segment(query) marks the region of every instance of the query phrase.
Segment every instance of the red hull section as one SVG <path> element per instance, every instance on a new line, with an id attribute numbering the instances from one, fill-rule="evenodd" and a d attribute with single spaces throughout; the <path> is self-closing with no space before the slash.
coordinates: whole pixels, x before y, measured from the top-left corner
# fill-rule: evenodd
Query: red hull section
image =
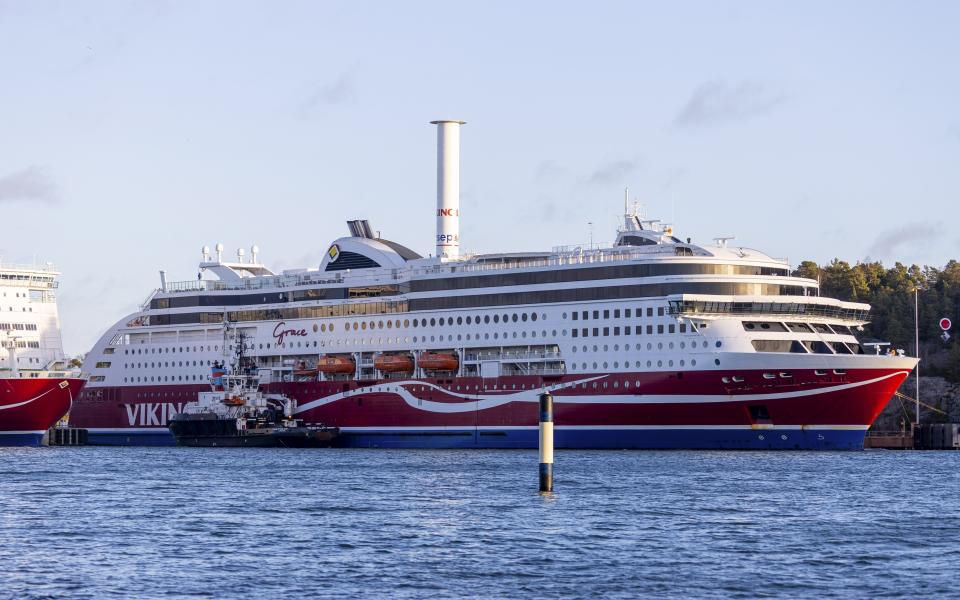
<path id="1" fill-rule="evenodd" d="M 40 435 L 53 425 L 70 410 L 72 402 L 78 398 L 85 383 L 83 379 L 67 378 L 0 378 L 0 445 L 6 436 Z"/>
<path id="2" fill-rule="evenodd" d="M 514 430 L 537 426 L 537 396 L 545 387 L 555 396 L 555 422 L 558 430 L 636 430 L 785 429 L 850 431 L 862 434 L 885 406 L 909 372 L 904 369 L 850 369 L 846 372 L 799 370 L 778 374 L 771 380 L 761 371 L 724 372 L 743 381 L 722 383 L 716 371 L 566 375 L 553 377 L 521 376 L 492 379 L 470 378 L 325 382 L 287 382 L 265 386 L 267 392 L 287 395 L 297 400 L 299 416 L 307 422 L 361 431 L 384 431 L 441 429 Z M 71 424 L 91 430 L 164 433 L 168 418 L 209 387 L 201 385 L 162 386 L 88 389 L 71 413 Z"/>

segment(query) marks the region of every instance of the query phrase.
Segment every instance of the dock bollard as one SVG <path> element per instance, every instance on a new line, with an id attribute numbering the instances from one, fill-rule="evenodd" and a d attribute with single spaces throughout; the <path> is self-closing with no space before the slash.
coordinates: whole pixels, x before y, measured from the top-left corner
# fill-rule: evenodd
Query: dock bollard
<path id="1" fill-rule="evenodd" d="M 553 413 L 553 397 L 548 391 L 539 395 L 539 493 L 549 493 L 553 491 L 553 452 L 554 448 Z"/>

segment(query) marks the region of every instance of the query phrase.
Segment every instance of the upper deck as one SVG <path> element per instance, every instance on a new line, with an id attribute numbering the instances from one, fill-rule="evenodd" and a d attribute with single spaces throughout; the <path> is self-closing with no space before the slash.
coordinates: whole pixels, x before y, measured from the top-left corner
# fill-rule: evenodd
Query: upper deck
<path id="1" fill-rule="evenodd" d="M 13 287 L 39 289 L 56 289 L 59 284 L 56 279 L 60 273 L 51 262 L 43 265 L 31 264 L 13 264 L 0 261 L 0 287 Z"/>

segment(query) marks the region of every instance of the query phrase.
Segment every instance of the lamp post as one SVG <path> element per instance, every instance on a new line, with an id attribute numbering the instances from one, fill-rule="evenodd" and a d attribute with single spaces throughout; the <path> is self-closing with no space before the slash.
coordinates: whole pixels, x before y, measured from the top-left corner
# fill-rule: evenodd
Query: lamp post
<path id="1" fill-rule="evenodd" d="M 918 298 L 919 286 L 915 286 L 915 340 L 916 356 L 918 359 L 915 376 L 916 376 L 916 389 L 915 393 L 916 407 L 916 424 L 919 425 L 920 421 L 920 388 L 919 361 L 920 357 L 919 340 Z"/>

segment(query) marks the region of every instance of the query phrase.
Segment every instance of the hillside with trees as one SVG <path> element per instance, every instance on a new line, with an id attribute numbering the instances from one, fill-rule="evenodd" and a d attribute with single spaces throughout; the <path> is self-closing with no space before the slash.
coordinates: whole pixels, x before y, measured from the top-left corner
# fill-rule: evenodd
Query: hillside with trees
<path id="1" fill-rule="evenodd" d="M 835 259 L 822 268 L 812 261 L 805 261 L 794 271 L 794 275 L 814 279 L 820 282 L 821 295 L 849 301 L 869 303 L 872 307 L 870 313 L 871 322 L 864 328 L 863 338 L 868 341 L 885 341 L 914 355 L 914 290 L 918 290 L 920 353 L 926 373 L 941 375 L 953 382 L 960 382 L 960 345 L 955 334 L 946 342 L 942 340 L 939 320 L 943 317 L 950 317 L 955 325 L 954 334 L 960 327 L 960 262 L 951 259 L 943 269 L 913 265 L 908 267 L 900 263 L 888 268 L 879 262 L 868 262 L 851 265 L 845 261 Z"/>

